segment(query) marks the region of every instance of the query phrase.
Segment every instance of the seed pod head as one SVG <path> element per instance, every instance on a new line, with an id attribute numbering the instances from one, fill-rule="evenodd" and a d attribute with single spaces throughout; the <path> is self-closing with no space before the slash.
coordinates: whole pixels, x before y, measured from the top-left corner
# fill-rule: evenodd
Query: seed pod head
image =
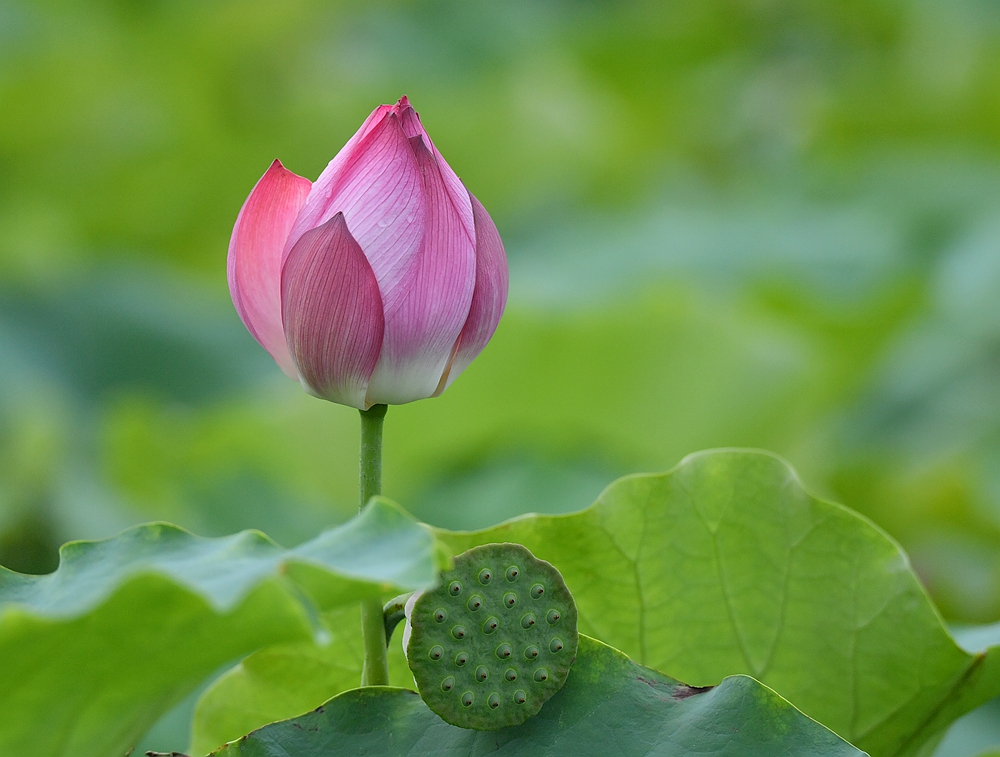
<path id="1" fill-rule="evenodd" d="M 559 572 L 552 565 L 533 556 L 523 545 L 505 543 L 478 546 L 456 557 L 453 569 L 442 575 L 439 587 L 416 596 L 408 603 L 404 649 L 418 689 L 429 708 L 450 724 L 477 730 L 492 730 L 521 723 L 539 711 L 543 704 L 563 686 L 576 655 L 578 643 L 577 608 Z"/>

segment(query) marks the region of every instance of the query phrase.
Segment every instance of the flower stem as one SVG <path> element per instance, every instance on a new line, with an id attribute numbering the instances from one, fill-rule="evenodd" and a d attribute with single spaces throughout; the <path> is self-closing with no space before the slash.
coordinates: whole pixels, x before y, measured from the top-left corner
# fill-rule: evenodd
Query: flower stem
<path id="1" fill-rule="evenodd" d="M 361 686 L 385 685 L 389 683 L 385 629 L 382 602 L 376 597 L 362 600 L 361 612 L 364 659 Z M 381 493 L 381 464 L 383 420 L 387 410 L 387 404 L 378 404 L 361 412 L 360 481 L 360 508 L 364 507 L 370 498 Z"/>

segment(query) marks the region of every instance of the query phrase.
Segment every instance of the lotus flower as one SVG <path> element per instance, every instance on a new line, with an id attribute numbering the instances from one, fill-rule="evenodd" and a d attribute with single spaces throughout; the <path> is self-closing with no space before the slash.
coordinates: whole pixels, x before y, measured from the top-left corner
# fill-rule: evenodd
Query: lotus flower
<path id="1" fill-rule="evenodd" d="M 238 215 L 229 247 L 228 278 L 233 302 L 245 326 L 282 369 L 313 395 L 364 410 L 375 404 L 399 404 L 439 395 L 473 360 L 492 337 L 504 308 L 509 284 L 503 244 L 492 219 L 441 156 L 405 96 L 397 104 L 378 106 L 314 183 L 287 170 L 276 160 L 254 187 Z"/>

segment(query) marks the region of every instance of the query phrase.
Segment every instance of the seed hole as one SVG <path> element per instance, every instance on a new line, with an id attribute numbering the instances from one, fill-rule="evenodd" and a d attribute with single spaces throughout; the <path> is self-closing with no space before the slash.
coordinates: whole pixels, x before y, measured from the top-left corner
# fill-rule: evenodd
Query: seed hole
<path id="1" fill-rule="evenodd" d="M 489 673 L 488 669 L 484 666 L 478 666 L 475 673 L 476 680 L 480 682 L 484 682 L 489 677 Z"/>
<path id="2" fill-rule="evenodd" d="M 485 585 L 489 584 L 492 579 L 493 574 L 491 570 L 487 568 L 488 569 L 484 569 L 480 572 L 478 577 L 481 584 Z"/>
<path id="3" fill-rule="evenodd" d="M 511 592 L 509 592 L 504 595 L 503 600 L 505 607 L 510 608 L 514 607 L 517 601 L 517 598 L 515 594 Z"/>
<path id="4" fill-rule="evenodd" d="M 467 604 L 468 609 L 474 612 L 481 608 L 483 604 L 483 598 L 478 595 L 473 595 L 469 600 Z"/>
<path id="5" fill-rule="evenodd" d="M 510 668 L 505 671 L 505 678 L 508 682 L 512 682 L 516 681 L 518 675 L 516 669 Z"/>
<path id="6" fill-rule="evenodd" d="M 471 707 L 475 700 L 473 693 L 470 691 L 464 693 L 462 697 L 462 704 L 466 707 Z"/>
<path id="7" fill-rule="evenodd" d="M 498 619 L 494 617 L 490 617 L 484 624 L 482 629 L 483 633 L 487 634 L 491 634 L 499 628 L 499 623 Z"/>
<path id="8" fill-rule="evenodd" d="M 434 612 L 434 618 L 436 622 L 440 623 L 444 622 L 447 618 L 447 614 L 446 609 L 440 608 Z"/>
<path id="9" fill-rule="evenodd" d="M 533 660 L 537 659 L 539 655 L 539 651 L 537 647 L 532 645 L 527 647 L 524 652 L 525 658 L 529 660 Z"/>
<path id="10" fill-rule="evenodd" d="M 496 652 L 496 656 L 500 659 L 509 659 L 512 654 L 512 649 L 510 644 L 504 643 L 497 647 Z"/>
<path id="11" fill-rule="evenodd" d="M 447 692 L 451 691 L 454 687 L 456 683 L 454 677 L 449 676 L 442 681 L 441 688 L 443 691 Z"/>
<path id="12" fill-rule="evenodd" d="M 453 627 L 452 632 L 453 637 L 460 640 L 465 638 L 467 634 L 467 629 L 463 626 L 460 625 Z"/>
<path id="13" fill-rule="evenodd" d="M 530 629 L 535 625 L 536 621 L 535 615 L 532 613 L 528 613 L 521 618 L 521 624 L 522 628 L 526 629 Z"/>
<path id="14" fill-rule="evenodd" d="M 515 704 L 522 705 L 526 702 L 526 693 L 522 690 L 516 690 L 513 696 L 513 700 Z"/>
<path id="15" fill-rule="evenodd" d="M 457 655 L 455 659 L 456 666 L 462 667 L 468 663 L 469 659 L 469 655 L 463 652 Z"/>
<path id="16" fill-rule="evenodd" d="M 459 582 L 455 581 L 450 584 L 448 590 L 451 596 L 458 596 L 462 591 L 462 587 Z"/>
<path id="17" fill-rule="evenodd" d="M 500 705 L 500 699 L 498 694 L 495 692 L 491 693 L 488 699 L 488 704 L 491 709 L 497 709 Z"/>
<path id="18" fill-rule="evenodd" d="M 443 655 L 444 651 L 442 647 L 438 645 L 434 645 L 429 651 L 429 659 L 436 661 L 441 659 Z"/>
<path id="19" fill-rule="evenodd" d="M 545 682 L 548 678 L 548 671 L 544 668 L 538 668 L 534 673 L 533 677 L 536 682 Z"/>
<path id="20" fill-rule="evenodd" d="M 550 642 L 549 647 L 551 652 L 556 653 L 560 652 L 564 647 L 563 642 L 558 637 L 554 637 Z"/>
<path id="21" fill-rule="evenodd" d="M 530 592 L 531 597 L 536 600 L 540 598 L 544 593 L 544 587 L 540 584 L 536 584 L 531 587 Z"/>
<path id="22" fill-rule="evenodd" d="M 546 617 L 547 622 L 551 625 L 555 624 L 561 619 L 561 615 L 556 609 L 551 609 L 548 613 Z"/>
<path id="23" fill-rule="evenodd" d="M 511 566 L 507 568 L 505 575 L 508 582 L 515 582 L 520 574 L 519 570 L 517 566 Z"/>

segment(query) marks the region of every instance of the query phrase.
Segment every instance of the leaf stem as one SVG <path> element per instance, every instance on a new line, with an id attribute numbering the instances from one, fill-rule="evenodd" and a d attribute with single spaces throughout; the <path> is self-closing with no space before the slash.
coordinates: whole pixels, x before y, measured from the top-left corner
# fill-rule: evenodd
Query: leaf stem
<path id="1" fill-rule="evenodd" d="M 361 422 L 360 469 L 359 474 L 360 508 L 364 508 L 370 498 L 381 493 L 381 467 L 383 422 L 387 409 L 386 404 L 377 404 L 366 410 L 360 411 Z M 361 686 L 385 685 L 389 683 L 385 626 L 382 602 L 376 597 L 361 600 L 361 613 L 364 659 Z"/>

